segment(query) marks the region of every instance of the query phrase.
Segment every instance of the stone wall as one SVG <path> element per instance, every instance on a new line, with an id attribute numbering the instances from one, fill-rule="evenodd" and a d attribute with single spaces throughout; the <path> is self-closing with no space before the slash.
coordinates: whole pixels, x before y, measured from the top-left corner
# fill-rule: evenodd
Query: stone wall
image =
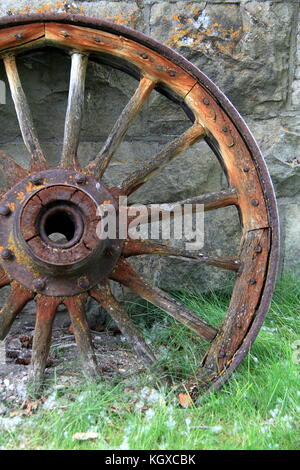
<path id="1" fill-rule="evenodd" d="M 263 151 L 277 194 L 280 212 L 282 235 L 282 257 L 281 270 L 300 272 L 300 46 L 299 1 L 210 0 L 206 2 L 138 0 L 120 1 L 81 1 L 71 2 L 47 1 L 1 0 L 0 15 L 23 13 L 69 11 L 97 17 L 106 17 L 119 23 L 128 25 L 172 47 L 194 63 L 223 90 L 245 119 Z M 43 145 L 53 163 L 58 161 L 62 137 L 65 108 L 67 97 L 69 65 L 60 55 L 50 54 L 46 57 L 38 55 L 22 59 L 20 65 L 24 83 Z M 182 132 L 187 126 L 186 115 L 174 105 L 155 92 L 146 107 L 130 130 L 107 175 L 110 181 L 118 181 L 153 154 L 162 145 Z M 87 161 L 94 156 L 121 110 L 131 96 L 136 85 L 135 81 L 105 66 L 91 65 L 88 72 L 86 102 L 80 154 L 82 161 Z M 195 149 L 187 151 L 184 158 L 176 161 L 160 175 L 153 185 L 138 191 L 139 200 L 155 202 L 170 201 L 224 187 L 224 176 L 215 158 L 205 144 L 198 144 Z M 204 288 L 208 281 L 211 286 L 221 286 L 231 278 L 227 274 L 211 268 L 199 268 L 193 264 L 174 260 L 170 266 L 165 260 L 153 258 L 139 264 L 140 269 L 155 276 L 156 281 L 165 287 L 180 286 L 191 280 Z M 233 209 L 225 209 L 215 214 L 209 213 L 206 217 L 205 251 L 220 255 L 234 253 L 239 238 L 238 217 Z M 2 106 L 0 116 L 0 146 L 24 164 L 26 159 L 10 98 L 8 96 L 6 107 Z M 0 69 L 0 78 L 4 79 L 4 71 Z"/>

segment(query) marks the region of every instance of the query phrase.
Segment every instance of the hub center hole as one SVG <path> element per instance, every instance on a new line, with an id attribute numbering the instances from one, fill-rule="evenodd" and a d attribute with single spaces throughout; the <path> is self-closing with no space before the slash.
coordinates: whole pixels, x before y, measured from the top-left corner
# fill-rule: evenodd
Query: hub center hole
<path id="1" fill-rule="evenodd" d="M 83 221 L 79 210 L 75 205 L 64 202 L 57 201 L 55 204 L 45 210 L 40 220 L 40 234 L 45 243 L 57 248 L 68 248 L 76 244 L 81 238 L 83 231 Z"/>
<path id="2" fill-rule="evenodd" d="M 54 242 L 61 244 L 65 244 L 74 238 L 75 230 L 75 225 L 73 217 L 65 210 L 56 210 L 58 211 L 48 216 L 45 222 L 45 231 L 48 238 Z"/>

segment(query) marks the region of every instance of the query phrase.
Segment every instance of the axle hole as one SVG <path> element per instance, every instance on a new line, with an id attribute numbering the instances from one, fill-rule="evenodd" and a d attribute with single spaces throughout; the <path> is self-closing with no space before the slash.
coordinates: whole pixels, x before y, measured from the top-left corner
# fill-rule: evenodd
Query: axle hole
<path id="1" fill-rule="evenodd" d="M 57 210 L 56 212 L 48 216 L 45 222 L 45 232 L 48 238 L 54 242 L 60 244 L 64 244 L 70 241 L 74 238 L 75 232 L 75 223 L 72 215 L 65 210 Z"/>
<path id="2" fill-rule="evenodd" d="M 73 246 L 78 243 L 83 233 L 83 220 L 79 210 L 75 205 L 66 202 L 56 201 L 55 205 L 52 205 L 45 210 L 40 220 L 39 229 L 40 234 L 45 243 L 53 247 L 65 249 Z"/>

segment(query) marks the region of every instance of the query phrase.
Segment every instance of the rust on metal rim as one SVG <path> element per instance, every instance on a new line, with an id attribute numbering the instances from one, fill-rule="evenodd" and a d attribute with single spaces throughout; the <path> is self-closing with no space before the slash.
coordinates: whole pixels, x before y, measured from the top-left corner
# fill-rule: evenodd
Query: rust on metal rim
<path id="1" fill-rule="evenodd" d="M 139 88 L 123 114 L 123 124 L 118 124 L 113 131 L 116 141 L 122 137 L 122 125 L 126 127 L 153 88 L 180 104 L 193 122 L 194 133 L 189 130 L 158 155 L 152 166 L 142 173 L 137 173 L 118 188 L 110 188 L 107 195 L 112 199 L 119 194 L 129 194 L 156 172 L 156 166 L 168 161 L 202 135 L 223 164 L 230 186 L 235 192 L 236 199 L 234 203 L 240 211 L 243 230 L 240 253 L 240 266 L 229 310 L 220 329 L 216 333 L 203 362 L 203 370 L 213 370 L 203 380 L 210 390 L 220 387 L 240 363 L 256 337 L 269 306 L 276 278 L 279 255 L 279 231 L 277 207 L 272 183 L 264 160 L 252 135 L 242 118 L 226 97 L 209 78 L 179 54 L 154 40 L 127 27 L 104 20 L 68 14 L 10 16 L 0 19 L 0 53 L 5 58 L 7 70 L 12 74 L 11 82 L 14 87 L 15 64 L 9 60 L 9 54 L 18 54 L 30 47 L 52 46 L 76 51 L 72 70 L 84 78 L 87 53 L 92 61 L 105 58 L 112 67 L 117 64 L 110 57 L 118 58 L 118 67 L 138 78 L 142 78 Z M 48 206 L 41 216 L 36 213 L 37 195 L 36 187 L 28 203 L 28 210 L 23 217 L 28 221 L 39 220 L 41 245 L 48 242 L 49 250 L 72 250 L 79 246 L 84 235 L 82 220 L 83 215 L 74 206 L 66 208 L 65 198 L 56 201 L 56 207 Z M 104 274 L 126 285 L 156 305 L 160 305 L 175 318 L 192 318 L 192 312 L 178 310 L 178 305 L 157 289 L 151 289 L 127 264 L 127 269 L 123 258 L 116 264 L 122 249 L 121 244 L 108 248 L 110 263 L 105 258 L 103 264 L 109 265 Z M 84 276 L 74 289 L 74 284 L 60 295 L 80 294 L 68 303 L 79 345 L 88 354 L 92 354 L 89 341 L 79 325 L 84 323 L 82 316 L 85 300 L 81 293 L 94 286 Z M 71 224 L 76 229 L 67 233 L 67 240 L 60 246 L 49 240 L 49 232 L 54 219 L 60 211 L 68 215 Z M 1 254 L 5 269 L 17 262 L 17 267 L 22 266 L 20 259 L 16 260 L 11 232 L 0 229 L 0 237 L 4 238 L 7 247 Z M 100 165 L 97 159 L 85 169 L 89 179 L 92 171 L 98 168 L 98 177 L 107 165 L 111 156 L 108 147 Z M 0 215 L 9 218 L 8 209 L 12 203 L 9 192 L 4 197 Z M 36 234 L 30 233 L 37 224 L 25 223 L 23 228 L 28 241 L 34 240 Z M 41 272 L 35 272 L 31 279 L 29 288 L 42 287 L 45 279 L 35 277 Z M 76 138 L 71 147 L 73 155 L 66 154 L 65 166 L 76 162 Z M 113 300 L 100 298 L 118 316 L 124 314 Z M 73 120 L 67 129 L 68 135 L 73 136 L 78 126 Z M 69 106 L 80 111 L 82 101 L 69 101 Z M 73 83 L 74 97 L 85 89 Z M 23 96 L 16 94 L 14 104 L 24 103 Z M 28 139 L 28 148 L 34 148 L 34 133 Z M 83 184 L 86 176 L 77 176 L 77 184 Z M 211 325 L 202 325 L 205 337 Z M 216 204 L 223 198 L 209 195 Z M 93 361 L 88 364 L 93 374 L 95 370 Z M 116 254 L 111 257 L 111 248 L 116 249 Z M 79 268 L 81 259 L 76 259 L 76 263 Z M 60 183 L 56 173 L 55 184 Z M 97 270 L 98 280 L 103 279 Z M 13 165 L 7 158 L 6 165 Z M 195 318 L 193 329 L 197 330 Z M 55 295 L 53 290 L 47 295 Z M 44 164 L 40 154 L 40 163 Z"/>

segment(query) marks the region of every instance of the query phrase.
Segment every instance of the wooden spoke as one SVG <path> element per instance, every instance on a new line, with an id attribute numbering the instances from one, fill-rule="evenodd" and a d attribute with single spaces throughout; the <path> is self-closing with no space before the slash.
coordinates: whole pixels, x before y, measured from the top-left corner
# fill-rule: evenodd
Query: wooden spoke
<path id="1" fill-rule="evenodd" d="M 89 377 L 95 379 L 98 375 L 98 370 L 96 358 L 94 351 L 89 327 L 86 319 L 85 308 L 87 297 L 85 294 L 81 294 L 74 297 L 66 297 L 63 302 L 68 309 L 72 324 L 77 345 L 80 352 L 84 373 Z"/>
<path id="2" fill-rule="evenodd" d="M 82 120 L 84 104 L 85 79 L 86 75 L 86 70 L 88 62 L 88 56 L 85 54 L 73 52 L 71 58 L 71 68 L 68 103 L 65 121 L 64 139 L 61 163 L 61 166 L 65 168 L 78 168 L 77 153 L 79 142 Z"/>
<path id="3" fill-rule="evenodd" d="M 207 340 L 212 341 L 216 335 L 218 330 L 213 327 L 202 320 L 193 312 L 181 305 L 166 293 L 156 287 L 152 287 L 136 273 L 132 266 L 123 259 L 121 259 L 119 263 L 111 275 L 111 279 L 116 281 L 129 288 L 140 296 L 156 306 L 167 312 L 171 316 L 175 319 L 184 324 Z"/>
<path id="4" fill-rule="evenodd" d="M 135 351 L 141 358 L 146 366 L 152 365 L 157 359 L 145 341 L 142 335 L 139 331 L 133 324 L 130 318 L 117 300 L 113 297 L 109 285 L 106 281 L 103 285 L 90 291 L 90 295 L 101 304 L 101 305 L 108 313 L 116 323 L 123 335 L 124 335 Z"/>
<path id="5" fill-rule="evenodd" d="M 179 137 L 164 147 L 162 151 L 152 158 L 149 162 L 144 164 L 142 168 L 134 172 L 134 173 L 124 180 L 119 189 L 124 193 L 128 195 L 135 191 L 139 187 L 151 178 L 163 167 L 180 153 L 198 141 L 205 136 L 205 129 L 200 124 L 196 123 Z"/>
<path id="6" fill-rule="evenodd" d="M 211 265 L 222 269 L 234 271 L 238 271 L 240 267 L 240 261 L 235 258 L 227 258 L 208 256 L 197 251 L 190 251 L 146 240 L 129 240 L 124 244 L 123 255 L 125 258 L 133 256 L 149 254 L 154 255 L 163 255 L 183 258 L 188 259 L 196 260 L 204 264 Z"/>
<path id="7" fill-rule="evenodd" d="M 11 187 L 18 183 L 22 179 L 28 176 L 28 172 L 14 161 L 12 157 L 0 150 L 0 170 L 3 174 L 5 178 L 7 185 Z"/>
<path id="8" fill-rule="evenodd" d="M 231 205 L 238 205 L 238 198 L 237 193 L 235 188 L 229 188 L 219 191 L 205 194 L 182 200 L 176 201 L 178 202 L 164 204 L 165 210 L 172 211 L 173 207 L 177 205 L 182 206 L 186 204 L 190 204 L 194 205 L 194 211 L 197 212 L 197 205 L 203 204 L 205 211 L 227 207 Z"/>
<path id="9" fill-rule="evenodd" d="M 186 199 L 175 202 L 155 204 L 153 206 L 150 204 L 143 206 L 134 205 L 127 207 L 129 213 L 135 212 L 135 214 L 127 216 L 128 223 L 132 223 L 136 219 L 136 215 L 138 215 L 138 223 L 140 224 L 153 223 L 162 220 L 163 216 L 168 216 L 172 218 L 182 215 L 182 209 L 186 203 L 187 204 L 192 205 L 192 212 L 195 213 L 203 208 L 204 211 L 209 211 L 215 209 L 227 207 L 233 205 L 238 205 L 238 197 L 235 188 L 230 188 L 217 192 L 209 193 Z M 176 210 L 180 207 L 180 211 Z M 157 209 L 159 205 L 159 210 Z"/>
<path id="10" fill-rule="evenodd" d="M 0 288 L 6 285 L 7 285 L 11 282 L 10 279 L 3 268 L 1 266 L 0 268 Z"/>
<path id="11" fill-rule="evenodd" d="M 23 308 L 35 295 L 30 291 L 14 281 L 12 281 L 11 286 L 10 292 L 7 300 L 4 306 L 0 311 L 0 340 L 4 339 L 9 331 L 11 326 L 17 315 Z"/>
<path id="12" fill-rule="evenodd" d="M 59 298 L 43 296 L 38 295 L 36 298 L 36 318 L 32 351 L 32 355 L 29 373 L 29 381 L 28 390 L 34 393 L 38 392 L 42 384 L 45 369 L 48 357 L 52 334 L 52 328 L 57 308 L 61 301 Z"/>
<path id="13" fill-rule="evenodd" d="M 140 80 L 139 86 L 119 117 L 112 129 L 108 137 L 96 159 L 88 165 L 87 169 L 92 172 L 96 178 L 100 179 L 103 175 L 112 157 L 121 143 L 123 138 L 129 127 L 141 109 L 156 84 L 155 80 L 145 77 Z"/>
<path id="14" fill-rule="evenodd" d="M 31 156 L 30 167 L 30 171 L 38 171 L 47 168 L 47 163 L 39 142 L 27 100 L 19 76 L 15 56 L 9 55 L 3 58 L 4 63 L 10 87 L 11 92 L 15 107 L 24 143 Z"/>

